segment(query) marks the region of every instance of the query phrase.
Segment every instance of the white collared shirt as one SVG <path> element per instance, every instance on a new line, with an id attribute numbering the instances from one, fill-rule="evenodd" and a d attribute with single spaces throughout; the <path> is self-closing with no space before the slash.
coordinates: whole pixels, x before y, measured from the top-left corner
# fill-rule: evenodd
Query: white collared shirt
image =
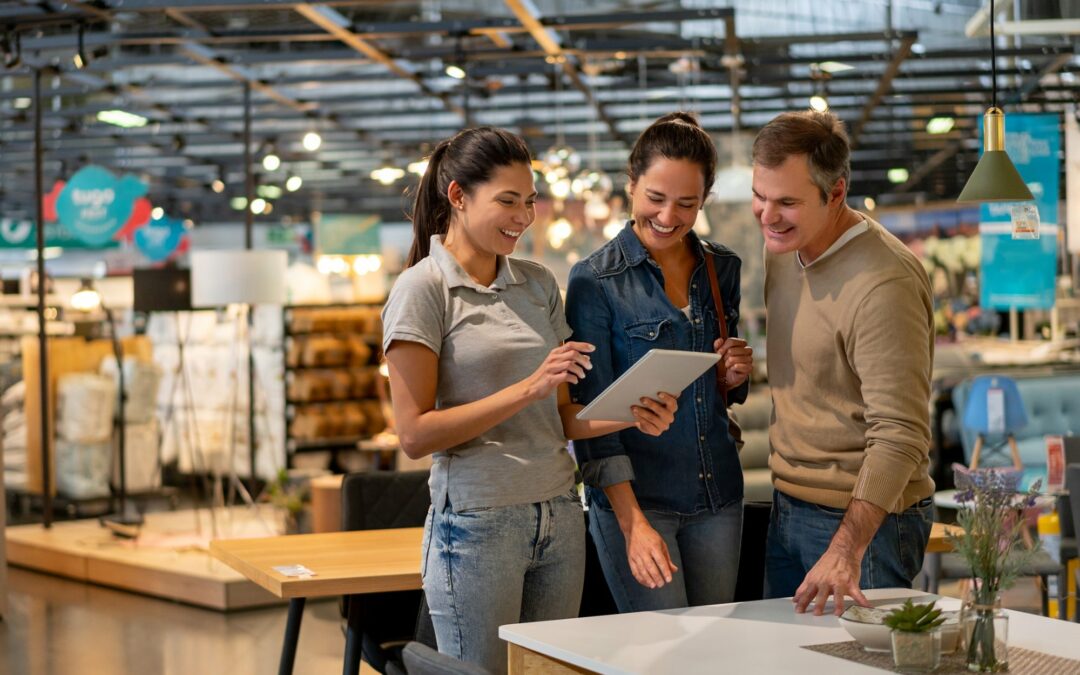
<path id="1" fill-rule="evenodd" d="M 865 218 L 858 223 L 854 225 L 847 230 L 824 252 L 809 264 L 803 264 L 800 253 L 796 252 L 796 258 L 801 268 L 806 269 L 810 267 L 836 252 L 849 242 L 859 235 L 865 232 L 869 229 L 869 224 Z"/>

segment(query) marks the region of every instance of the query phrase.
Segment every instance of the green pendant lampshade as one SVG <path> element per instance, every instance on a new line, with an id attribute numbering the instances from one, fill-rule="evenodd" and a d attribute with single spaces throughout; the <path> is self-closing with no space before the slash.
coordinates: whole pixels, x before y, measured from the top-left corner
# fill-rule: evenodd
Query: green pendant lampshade
<path id="1" fill-rule="evenodd" d="M 1013 164 L 1005 150 L 1004 113 L 998 107 L 990 107 L 984 115 L 984 151 L 976 167 L 958 198 L 957 202 L 1009 202 L 1032 201 L 1034 197 Z"/>

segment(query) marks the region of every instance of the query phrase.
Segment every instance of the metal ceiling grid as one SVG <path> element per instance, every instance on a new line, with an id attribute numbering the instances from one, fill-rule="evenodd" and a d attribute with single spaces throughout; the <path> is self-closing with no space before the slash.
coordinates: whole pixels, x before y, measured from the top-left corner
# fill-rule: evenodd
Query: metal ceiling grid
<path id="1" fill-rule="evenodd" d="M 617 174 L 625 160 L 626 143 L 655 116 L 681 106 L 698 111 L 706 128 L 721 137 L 737 126 L 749 132 L 783 110 L 805 107 L 808 96 L 822 89 L 857 137 L 854 192 L 877 196 L 893 190 L 929 196 L 956 191 L 978 151 L 972 132 L 990 94 L 985 39 L 969 40 L 956 31 L 978 7 L 978 0 L 936 3 L 894 0 L 889 15 L 877 4 L 825 3 L 813 22 L 798 21 L 810 5 L 804 0 L 762 6 L 737 0 L 719 9 L 712 3 L 577 3 L 375 2 L 355 0 L 321 3 L 227 0 L 106 0 L 94 8 L 0 3 L 0 26 L 20 31 L 27 62 L 60 71 L 46 80 L 46 179 L 59 178 L 89 160 L 149 178 L 153 196 L 201 222 L 235 219 L 227 200 L 242 191 L 243 81 L 253 86 L 255 159 L 259 182 L 279 182 L 292 172 L 305 176 L 304 189 L 281 199 L 275 212 L 304 217 L 313 205 L 401 216 L 401 186 L 383 187 L 366 176 L 386 158 L 402 164 L 423 155 L 430 144 L 462 127 L 466 107 L 471 122 L 496 124 L 523 132 L 538 153 L 563 138 L 599 167 Z M 1000 50 L 1001 89 L 1042 109 L 1059 110 L 1076 99 L 1074 42 L 1065 36 L 1026 38 Z M 25 67 L 0 79 L 0 183 L 5 216 L 29 211 L 31 134 L 25 101 L 30 84 Z M 137 112 L 151 120 L 143 129 L 121 130 L 95 121 L 97 111 L 114 108 Z M 85 27 L 84 45 L 95 52 L 87 69 L 76 71 L 70 63 L 79 22 Z M 957 125 L 945 138 L 926 133 L 926 121 L 940 114 L 957 115 Z M 900 164 L 921 180 L 899 188 L 885 181 L 887 169 Z M 284 161 L 281 170 L 266 173 L 257 162 L 272 145 Z M 323 146 L 315 153 L 303 150 L 299 138 L 310 129 L 323 134 Z M 445 75 L 443 67 L 461 61 L 470 72 L 466 84 Z M 838 61 L 854 68 L 822 77 L 819 64 Z M 208 192 L 209 183 L 224 173 L 230 186 L 222 196 Z"/>

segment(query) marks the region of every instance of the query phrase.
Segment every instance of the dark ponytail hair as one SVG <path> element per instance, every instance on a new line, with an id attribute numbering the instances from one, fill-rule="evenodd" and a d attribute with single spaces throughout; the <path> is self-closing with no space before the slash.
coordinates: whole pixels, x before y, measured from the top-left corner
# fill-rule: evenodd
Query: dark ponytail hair
<path id="1" fill-rule="evenodd" d="M 456 181 L 466 194 L 470 194 L 474 188 L 490 180 L 495 169 L 516 164 L 531 165 L 531 154 L 524 140 L 509 131 L 489 126 L 482 126 L 464 130 L 438 144 L 429 158 L 427 167 L 416 192 L 411 215 L 414 232 L 414 240 L 409 252 L 406 267 L 414 266 L 429 254 L 430 240 L 433 235 L 443 235 L 448 231 L 452 209 L 447 194 L 451 181 Z"/>
<path id="2" fill-rule="evenodd" d="M 704 184 L 704 196 L 708 195 L 715 179 L 717 163 L 717 152 L 713 140 L 701 127 L 696 117 L 692 113 L 677 111 L 660 117 L 642 132 L 633 146 L 628 161 L 627 174 L 631 182 L 635 182 L 648 171 L 653 162 L 662 157 L 672 160 L 685 160 L 700 165 L 703 174 Z"/>

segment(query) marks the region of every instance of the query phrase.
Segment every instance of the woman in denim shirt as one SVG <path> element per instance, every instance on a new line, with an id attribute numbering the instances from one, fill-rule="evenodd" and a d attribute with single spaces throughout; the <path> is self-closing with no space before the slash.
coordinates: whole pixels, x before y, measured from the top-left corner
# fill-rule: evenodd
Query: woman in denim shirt
<path id="1" fill-rule="evenodd" d="M 662 437 L 652 438 L 632 429 L 575 443 L 590 501 L 589 526 L 606 578 L 620 611 L 655 610 L 732 601 L 737 573 L 742 521 L 743 475 L 729 425 L 722 385 L 729 404 L 744 402 L 753 354 L 744 341 L 734 337 L 722 342 L 704 256 L 713 257 L 729 335 L 735 337 L 740 297 L 740 260 L 729 248 L 700 240 L 691 229 L 712 185 L 718 158 L 712 141 L 689 113 L 673 113 L 660 118 L 642 133 L 631 152 L 628 167 L 632 219 L 617 237 L 572 268 L 565 307 L 574 339 L 595 345 L 590 376 L 571 386 L 573 402 L 587 404 L 652 348 L 721 353 L 724 375 L 712 368 L 682 393 L 673 424 Z"/>

